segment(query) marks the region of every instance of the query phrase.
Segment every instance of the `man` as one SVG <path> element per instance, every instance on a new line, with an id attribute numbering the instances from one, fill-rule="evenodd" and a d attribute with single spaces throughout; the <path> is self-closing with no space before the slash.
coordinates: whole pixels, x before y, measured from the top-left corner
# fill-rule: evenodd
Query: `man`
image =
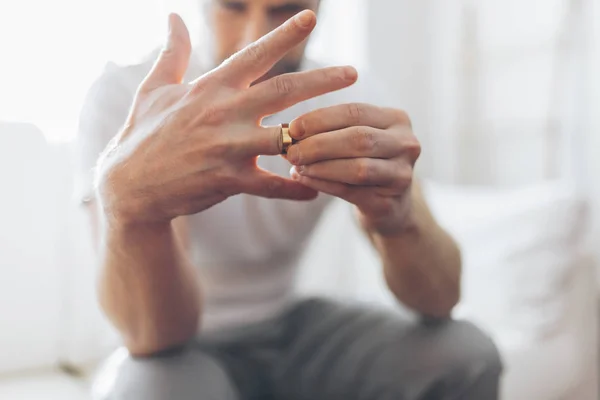
<path id="1" fill-rule="evenodd" d="M 377 105 L 377 97 L 351 67 L 316 68 L 303 57 L 306 40 L 316 24 L 317 0 L 220 0 L 209 3 L 209 21 L 214 37 L 215 68 L 204 74 L 190 60 L 191 47 L 188 33 L 180 17 L 171 14 L 168 42 L 155 63 L 108 70 L 94 86 L 82 111 L 79 138 L 81 146 L 81 197 L 88 198 L 101 244 L 102 265 L 99 277 L 99 298 L 104 311 L 121 334 L 128 353 L 113 357 L 98 383 L 98 398 L 137 400 L 178 399 L 497 399 L 500 362 L 493 343 L 472 325 L 447 319 L 459 298 L 460 256 L 455 242 L 434 222 L 412 173 L 420 150 L 405 112 Z M 323 300 L 303 300 L 294 294 L 294 274 L 301 250 L 327 203 L 336 196 L 354 205 L 358 221 L 381 256 L 386 282 L 397 299 L 435 323 L 417 323 L 380 312 Z M 280 123 L 289 122 L 294 143 L 283 159 Z M 90 171 L 101 152 L 95 171 L 96 183 L 92 188 Z"/>

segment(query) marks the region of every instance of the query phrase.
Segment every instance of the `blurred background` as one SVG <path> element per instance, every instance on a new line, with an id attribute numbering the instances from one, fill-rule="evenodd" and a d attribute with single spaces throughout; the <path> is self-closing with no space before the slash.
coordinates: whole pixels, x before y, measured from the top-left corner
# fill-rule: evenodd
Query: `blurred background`
<path id="1" fill-rule="evenodd" d="M 600 22 L 600 1 L 590 0 L 323 0 L 322 14 L 308 51 L 310 56 L 332 64 L 351 64 L 377 77 L 388 89 L 399 107 L 408 110 L 424 150 L 418 166 L 429 202 L 440 222 L 457 238 L 464 255 L 464 294 L 455 316 L 472 320 L 493 336 L 507 365 L 502 387 L 504 400 L 598 399 L 598 270 L 600 255 Z M 0 399 L 86 400 L 89 382 L 98 363 L 115 346 L 115 337 L 94 301 L 95 260 L 85 216 L 72 195 L 72 145 L 83 97 L 108 60 L 126 64 L 137 60 L 162 42 L 169 10 L 181 13 L 191 29 L 196 45 L 202 47 L 203 27 L 196 0 L 4 0 L 0 1 L 0 331 Z M 393 304 L 375 270 L 376 257 L 347 216 L 345 204 L 335 204 L 328 212 L 308 250 L 302 282 L 307 291 L 332 292 L 331 282 L 336 282 L 336 295 L 357 297 L 389 308 Z M 330 265 L 352 266 L 338 270 Z"/>

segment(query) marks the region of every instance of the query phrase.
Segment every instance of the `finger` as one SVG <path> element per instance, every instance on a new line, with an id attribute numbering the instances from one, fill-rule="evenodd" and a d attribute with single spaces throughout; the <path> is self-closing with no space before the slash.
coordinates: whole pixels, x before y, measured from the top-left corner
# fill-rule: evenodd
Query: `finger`
<path id="1" fill-rule="evenodd" d="M 389 215 L 389 211 L 395 201 L 394 196 L 383 195 L 376 193 L 368 187 L 349 185 L 337 182 L 333 182 L 299 175 L 295 172 L 291 171 L 292 179 L 319 192 L 331 195 L 342 199 L 358 206 L 362 211 L 372 215 Z"/>
<path id="2" fill-rule="evenodd" d="M 167 42 L 160 54 L 152 69 L 144 80 L 141 87 L 144 90 L 152 90 L 164 85 L 181 83 L 184 75 L 188 67 L 191 51 L 191 44 L 188 30 L 184 22 L 179 15 L 174 13 L 169 15 L 169 30 Z"/>
<path id="3" fill-rule="evenodd" d="M 353 67 L 338 67 L 326 68 L 303 72 L 280 75 L 252 87 L 241 96 L 240 101 L 248 107 L 243 111 L 252 117 L 261 118 L 282 111 L 300 102 L 331 92 L 345 88 L 355 83 L 357 79 L 357 72 Z"/>
<path id="4" fill-rule="evenodd" d="M 281 128 L 277 126 L 271 127 L 264 127 L 258 126 L 253 129 L 245 129 L 240 131 L 233 140 L 232 149 L 236 149 L 236 154 L 241 157 L 250 157 L 262 155 L 281 155 L 282 147 Z"/>
<path id="5" fill-rule="evenodd" d="M 314 164 L 299 166 L 296 167 L 296 171 L 302 176 L 335 182 L 364 186 L 388 186 L 398 184 L 404 178 L 399 163 L 391 160 L 368 158 L 355 158 L 353 159 L 339 159 L 320 162 Z"/>
<path id="6" fill-rule="evenodd" d="M 215 74 L 232 87 L 246 87 L 268 72 L 278 61 L 292 49 L 304 41 L 313 30 L 316 24 L 316 16 L 313 11 L 305 10 L 295 16 L 265 36 L 235 54 L 223 63 Z"/>
<path id="7" fill-rule="evenodd" d="M 297 182 L 316 191 L 328 194 L 342 199 L 355 204 L 361 197 L 364 197 L 363 188 L 342 183 L 323 180 L 300 175 L 293 167 L 290 172 L 292 179 Z"/>
<path id="8" fill-rule="evenodd" d="M 319 109 L 308 113 L 292 121 L 290 125 L 290 135 L 296 139 L 302 139 L 320 133 L 343 129 L 348 127 L 357 126 L 369 126 L 381 129 L 386 129 L 397 124 L 405 124 L 410 125 L 410 120 L 404 111 L 388 108 L 382 108 L 368 104 L 358 103 L 350 103 Z"/>
<path id="9" fill-rule="evenodd" d="M 242 183 L 242 193 L 273 199 L 283 199 L 304 201 L 313 199 L 319 194 L 314 190 L 296 181 L 282 177 L 261 169 L 258 169 L 256 173 L 252 174 L 250 178 Z"/>
<path id="10" fill-rule="evenodd" d="M 337 131 L 327 132 L 304 139 L 291 146 L 288 150 L 287 158 L 293 165 L 306 165 L 322 161 L 345 158 L 357 158 L 361 157 L 380 158 L 392 158 L 397 156 L 401 153 L 403 148 L 400 136 L 389 131 L 365 126 L 359 126 L 342 129 Z"/>

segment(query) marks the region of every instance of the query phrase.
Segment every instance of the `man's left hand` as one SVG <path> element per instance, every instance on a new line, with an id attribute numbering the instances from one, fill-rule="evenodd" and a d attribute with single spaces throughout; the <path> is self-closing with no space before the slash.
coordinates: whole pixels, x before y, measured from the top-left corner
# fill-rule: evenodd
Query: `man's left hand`
<path id="1" fill-rule="evenodd" d="M 291 176 L 301 183 L 318 191 L 344 199 L 357 207 L 359 219 L 364 228 L 373 233 L 391 235 L 402 232 L 411 222 L 412 197 L 411 192 L 414 165 L 420 154 L 421 146 L 412 131 L 410 120 L 404 111 L 365 104 L 352 103 L 316 110 L 300 117 L 290 123 L 290 135 L 299 142 L 289 148 L 287 158 L 293 164 Z"/>

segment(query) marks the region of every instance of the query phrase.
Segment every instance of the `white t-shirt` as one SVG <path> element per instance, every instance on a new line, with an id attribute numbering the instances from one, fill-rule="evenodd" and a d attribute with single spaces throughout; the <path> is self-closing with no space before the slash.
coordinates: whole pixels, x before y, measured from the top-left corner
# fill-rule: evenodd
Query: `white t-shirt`
<path id="1" fill-rule="evenodd" d="M 202 325 L 203 332 L 256 322 L 273 316 L 295 298 L 295 278 L 300 256 L 311 233 L 331 198 L 321 194 L 315 201 L 301 202 L 266 199 L 248 195 L 237 195 L 199 214 L 189 217 L 192 260 L 198 269 L 204 291 Z M 149 58 L 146 62 L 125 67 L 109 64 L 91 88 L 81 111 L 77 145 L 76 195 L 82 199 L 93 195 L 93 171 L 97 158 L 109 141 L 119 130 L 126 118 L 137 87 L 153 65 L 154 58 Z M 289 121 L 311 110 L 349 102 L 360 102 L 386 106 L 383 91 L 375 89 L 375 83 L 363 74 L 359 74 L 359 81 L 352 87 L 303 102 L 264 120 L 263 125 L 274 125 Z M 274 173 L 289 177 L 290 164 L 284 158 L 263 156 L 258 159 L 260 166 Z M 203 74 L 200 64 L 192 59 L 185 79 L 189 81 Z M 307 70 L 319 67 L 316 63 L 306 60 L 301 69 Z"/>

